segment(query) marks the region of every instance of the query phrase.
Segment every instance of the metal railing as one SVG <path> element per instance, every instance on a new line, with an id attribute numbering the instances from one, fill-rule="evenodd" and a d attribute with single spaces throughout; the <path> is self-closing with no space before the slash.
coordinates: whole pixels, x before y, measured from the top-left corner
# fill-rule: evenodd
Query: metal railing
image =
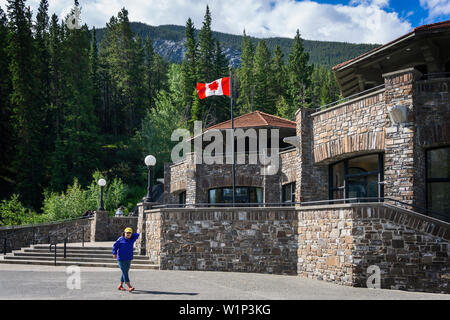
<path id="1" fill-rule="evenodd" d="M 91 217 L 84 217 L 82 218 L 74 218 L 56 221 L 53 221 L 49 223 L 37 224 L 32 224 L 16 226 L 12 226 L 12 235 L 6 236 L 1 238 L 3 246 L 3 252 L 5 256 L 8 251 L 8 241 L 12 251 L 14 249 L 14 245 L 15 231 L 20 228 L 27 227 L 33 227 L 32 245 L 33 245 L 40 241 L 36 241 L 36 232 L 35 228 L 40 225 L 57 224 L 74 221 L 83 220 Z M 56 264 L 56 253 L 57 249 L 58 237 L 61 232 L 65 231 L 65 235 L 63 240 L 64 244 L 64 259 L 67 255 L 67 242 L 70 236 L 79 232 L 79 230 L 76 230 L 68 234 L 68 229 L 67 227 L 63 229 L 52 230 L 48 231 L 46 235 L 40 237 L 40 239 L 47 239 L 49 246 L 49 252 L 52 252 L 52 248 L 54 245 L 55 257 L 55 266 Z M 81 227 L 82 239 L 82 247 L 84 247 L 85 237 L 85 228 L 90 227 L 90 225 L 82 225 Z"/>
<path id="2" fill-rule="evenodd" d="M 391 202 L 412 208 L 419 211 L 417 213 L 439 218 L 438 219 L 448 222 L 449 218 L 444 213 L 435 211 L 396 199 L 388 197 L 360 197 L 356 198 L 333 199 L 301 202 L 285 202 L 255 203 L 206 203 L 184 204 L 165 204 L 152 206 L 152 209 L 165 208 L 206 208 L 223 207 L 227 208 L 232 207 L 278 207 L 301 206 L 305 206 L 339 204 L 359 203 L 380 202 Z"/>
<path id="3" fill-rule="evenodd" d="M 54 263 L 56 266 L 57 254 L 58 234 L 63 230 L 56 230 L 54 231 L 49 233 L 48 237 L 49 241 L 49 252 L 52 252 L 52 247 L 54 247 Z M 67 242 L 69 238 L 71 235 L 79 233 L 79 230 L 76 230 L 70 233 L 69 234 L 67 230 L 67 226 L 64 231 L 65 231 L 65 236 L 63 240 L 63 258 L 65 259 L 67 256 Z M 90 225 L 85 225 L 81 226 L 82 230 L 81 229 L 82 237 L 82 247 L 84 247 L 85 229 L 86 227 L 90 227 Z M 51 243 L 51 237 L 53 236 L 55 240 Z M 52 233 L 52 235 L 49 234 Z"/>
<path id="4" fill-rule="evenodd" d="M 383 84 L 360 92 L 346 97 L 344 98 L 325 105 L 321 106 L 315 110 L 317 112 L 322 111 L 328 108 L 333 106 L 338 105 L 344 102 L 349 101 L 358 97 L 369 94 L 370 92 L 374 92 L 375 91 L 380 90 L 386 86 Z"/>

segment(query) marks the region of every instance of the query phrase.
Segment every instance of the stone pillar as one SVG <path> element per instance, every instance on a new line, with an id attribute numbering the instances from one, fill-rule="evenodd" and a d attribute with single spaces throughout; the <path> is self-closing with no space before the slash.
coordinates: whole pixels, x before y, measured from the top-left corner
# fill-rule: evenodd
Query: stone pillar
<path id="1" fill-rule="evenodd" d="M 93 220 L 91 224 L 91 236 L 90 240 L 91 242 L 102 241 L 108 241 L 108 232 L 109 216 L 109 212 L 107 211 L 95 211 Z"/>
<path id="2" fill-rule="evenodd" d="M 142 202 L 137 204 L 138 208 L 138 217 L 137 228 L 136 232 L 140 234 L 140 236 L 137 240 L 136 243 L 136 247 L 139 254 L 144 255 L 146 254 L 146 245 L 147 241 L 146 232 L 146 221 L 147 219 L 146 214 L 146 210 L 148 210 L 152 208 L 152 206 L 156 205 L 160 205 L 160 203 L 152 202 L 150 203 L 146 202 Z"/>
<path id="3" fill-rule="evenodd" d="M 411 68 L 385 74 L 383 74 L 385 81 L 385 104 L 388 112 L 394 107 L 399 106 L 404 107 L 407 111 L 405 122 L 399 124 L 395 124 L 390 121 L 390 126 L 385 129 L 385 165 L 384 179 L 385 177 L 384 197 L 393 198 L 403 202 L 413 204 L 425 194 L 425 185 L 419 186 L 419 181 L 423 181 L 424 170 L 419 170 L 416 166 L 416 159 L 420 159 L 423 152 L 415 142 L 415 137 L 416 127 L 415 123 L 414 82 L 421 74 L 413 68 Z"/>
<path id="4" fill-rule="evenodd" d="M 315 165 L 314 161 L 313 144 L 314 146 L 313 135 L 313 119 L 310 115 L 316 111 L 313 109 L 308 109 L 300 108 L 296 114 L 296 134 L 299 138 L 299 146 L 297 154 L 297 170 L 296 193 L 296 201 L 302 202 L 324 200 L 328 199 L 328 166 L 324 165 Z"/>
<path id="5" fill-rule="evenodd" d="M 279 157 L 278 164 L 278 169 L 275 173 L 275 169 L 263 176 L 263 203 L 281 203 L 281 180 L 280 182 L 281 176 L 281 160 Z M 274 205 L 268 205 L 271 206 L 276 206 Z"/>

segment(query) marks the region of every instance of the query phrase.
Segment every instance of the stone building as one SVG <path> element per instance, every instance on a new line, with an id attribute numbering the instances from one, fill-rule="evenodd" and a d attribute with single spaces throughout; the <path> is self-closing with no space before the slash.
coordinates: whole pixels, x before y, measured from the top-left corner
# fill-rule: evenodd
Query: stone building
<path id="1" fill-rule="evenodd" d="M 366 201 L 389 201 L 395 204 L 444 221 L 450 221 L 450 20 L 444 22 L 422 26 L 399 38 L 333 68 L 344 99 L 327 106 L 315 109 L 298 109 L 295 122 L 256 111 L 235 119 L 235 128 L 279 129 L 279 167 L 275 174 L 261 175 L 263 164 L 236 164 L 237 202 L 258 203 L 305 202 L 346 199 L 341 202 Z M 231 178 L 231 164 L 197 164 L 193 153 L 187 155 L 186 160 L 165 166 L 165 188 L 164 203 L 169 204 L 209 204 L 230 202 Z M 230 120 L 207 129 L 225 130 L 230 128 Z M 249 149 L 245 143 L 247 156 Z"/>

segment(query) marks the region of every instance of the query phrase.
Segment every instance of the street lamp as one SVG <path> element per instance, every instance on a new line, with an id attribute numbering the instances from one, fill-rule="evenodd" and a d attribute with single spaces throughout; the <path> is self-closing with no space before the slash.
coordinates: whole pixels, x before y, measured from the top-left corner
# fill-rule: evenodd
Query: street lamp
<path id="1" fill-rule="evenodd" d="M 98 211 L 105 211 L 103 201 L 103 189 L 106 184 L 106 180 L 102 178 L 98 180 L 98 185 L 99 185 L 101 190 L 100 203 L 100 208 L 99 206 Z"/>
<path id="2" fill-rule="evenodd" d="M 143 198 L 144 202 L 153 202 L 152 195 L 152 186 L 153 188 L 152 181 L 152 171 L 153 165 L 154 167 L 156 163 L 156 159 L 153 155 L 149 155 L 145 158 L 144 162 L 148 169 L 148 182 L 147 195 Z"/>

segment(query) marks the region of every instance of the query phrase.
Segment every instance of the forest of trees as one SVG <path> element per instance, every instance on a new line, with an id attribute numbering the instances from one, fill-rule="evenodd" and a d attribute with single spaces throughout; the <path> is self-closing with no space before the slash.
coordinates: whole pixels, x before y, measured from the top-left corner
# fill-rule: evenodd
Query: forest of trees
<path id="1" fill-rule="evenodd" d="M 4 199 L 2 208 L 14 207 L 19 202 L 25 207 L 39 213 L 44 211 L 51 195 L 63 195 L 68 187 L 92 188 L 93 175 L 112 181 L 116 178 L 125 185 L 123 200 L 132 207 L 145 193 L 146 171 L 143 161 L 146 154 L 153 154 L 157 160 L 155 179 L 163 177 L 163 164 L 170 161 L 170 153 L 175 142 L 170 141 L 171 132 L 177 128 L 192 128 L 193 120 L 202 120 L 205 127 L 229 119 L 229 98 L 223 96 L 200 100 L 195 89 L 197 82 L 209 82 L 228 75 L 232 72 L 236 115 L 258 110 L 292 119 L 297 108 L 317 107 L 339 99 L 339 90 L 333 73 L 326 67 L 311 65 L 298 30 L 287 57 L 279 45 L 271 52 L 263 39 L 256 43 L 244 34 L 241 46 L 241 67 L 230 70 L 220 42 L 214 38 L 211 28 L 211 13 L 207 6 L 202 27 L 197 31 L 190 18 L 185 24 L 186 53 L 182 64 L 169 63 L 154 51 L 151 39 L 132 32 L 127 10 L 124 8 L 109 20 L 102 32 L 102 39 L 98 45 L 96 30 L 85 25 L 78 29 L 68 29 L 64 19 L 48 14 L 48 0 L 41 0 L 35 19 L 23 0 L 8 0 L 5 11 L 0 8 L 0 120 L 2 152 L 0 156 L 0 199 Z M 6 205 L 9 198 L 14 199 L 14 206 Z M 80 4 L 75 0 L 74 8 Z"/>

